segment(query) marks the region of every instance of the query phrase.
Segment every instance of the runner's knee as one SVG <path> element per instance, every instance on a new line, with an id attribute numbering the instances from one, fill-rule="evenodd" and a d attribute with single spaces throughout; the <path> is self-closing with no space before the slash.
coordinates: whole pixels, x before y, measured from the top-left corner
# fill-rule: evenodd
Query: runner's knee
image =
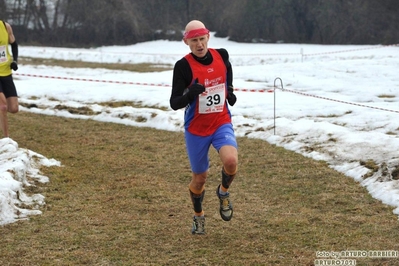
<path id="1" fill-rule="evenodd" d="M 16 106 L 12 106 L 10 107 L 9 105 L 8 112 L 13 113 L 17 113 L 19 111 L 19 107 L 17 104 Z"/>
<path id="2" fill-rule="evenodd" d="M 238 169 L 237 165 L 235 165 L 234 168 L 228 168 L 224 167 L 223 169 L 226 174 L 232 176 L 236 174 Z"/>
<path id="3" fill-rule="evenodd" d="M 234 175 L 237 171 L 237 165 L 238 163 L 236 158 L 232 157 L 224 161 L 223 167 L 226 173 L 230 175 Z"/>
<path id="4" fill-rule="evenodd" d="M 203 189 L 206 182 L 207 176 L 207 172 L 200 174 L 194 174 L 193 172 L 193 176 L 192 179 L 190 183 L 190 188 L 194 189 L 192 190 L 193 192 L 200 191 L 202 192 L 202 188 Z"/>

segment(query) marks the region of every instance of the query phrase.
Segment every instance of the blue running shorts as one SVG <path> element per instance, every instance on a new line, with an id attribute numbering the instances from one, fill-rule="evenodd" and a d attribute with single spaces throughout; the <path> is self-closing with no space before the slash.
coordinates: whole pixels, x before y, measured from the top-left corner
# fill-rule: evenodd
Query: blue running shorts
<path id="1" fill-rule="evenodd" d="M 233 127 L 231 123 L 225 124 L 218 128 L 215 133 L 209 136 L 200 136 L 192 134 L 186 130 L 185 133 L 186 148 L 190 163 L 192 171 L 197 174 L 203 173 L 207 171 L 209 167 L 209 149 L 211 144 L 218 152 L 221 147 L 228 145 L 238 148 L 234 131 Z"/>

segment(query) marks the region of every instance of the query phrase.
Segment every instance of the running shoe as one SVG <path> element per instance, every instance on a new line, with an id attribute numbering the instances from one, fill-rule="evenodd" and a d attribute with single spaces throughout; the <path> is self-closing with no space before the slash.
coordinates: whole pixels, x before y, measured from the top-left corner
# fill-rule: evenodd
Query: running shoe
<path id="1" fill-rule="evenodd" d="M 233 208 L 232 203 L 229 197 L 230 195 L 227 191 L 227 194 L 225 195 L 220 195 L 219 192 L 220 185 L 219 185 L 216 190 L 216 193 L 219 199 L 220 203 L 220 212 L 221 218 L 225 221 L 229 221 L 232 219 L 233 213 Z"/>
<path id="2" fill-rule="evenodd" d="M 205 234 L 205 217 L 203 216 L 194 216 L 193 220 L 192 231 L 191 229 L 192 234 L 201 234 L 199 235 Z"/>

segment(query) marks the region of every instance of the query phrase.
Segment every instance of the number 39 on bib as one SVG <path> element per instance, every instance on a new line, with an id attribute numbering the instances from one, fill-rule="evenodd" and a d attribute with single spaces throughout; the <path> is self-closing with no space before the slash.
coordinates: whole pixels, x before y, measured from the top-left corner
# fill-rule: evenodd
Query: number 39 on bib
<path id="1" fill-rule="evenodd" d="M 207 114 L 211 113 L 222 112 L 225 104 L 226 94 L 225 84 L 220 84 L 206 88 L 206 91 L 200 95 L 199 96 L 199 113 L 202 114 Z"/>

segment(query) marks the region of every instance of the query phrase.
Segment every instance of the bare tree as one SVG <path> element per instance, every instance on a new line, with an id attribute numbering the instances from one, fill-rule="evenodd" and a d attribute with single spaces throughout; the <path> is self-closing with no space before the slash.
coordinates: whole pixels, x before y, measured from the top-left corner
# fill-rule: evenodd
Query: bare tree
<path id="1" fill-rule="evenodd" d="M 34 0 L 0 0 L 0 10 L 1 18 L 11 23 L 20 41 L 27 43 L 67 46 L 91 46 L 117 44 L 128 44 L 157 39 L 181 40 L 181 32 L 188 21 L 194 19 L 202 20 L 218 36 L 228 37 L 232 40 L 243 42 L 281 42 L 336 44 L 385 43 L 399 43 L 399 0 L 376 1 L 372 0 L 276 0 L 204 0 L 200 1 L 188 0 Z"/>

